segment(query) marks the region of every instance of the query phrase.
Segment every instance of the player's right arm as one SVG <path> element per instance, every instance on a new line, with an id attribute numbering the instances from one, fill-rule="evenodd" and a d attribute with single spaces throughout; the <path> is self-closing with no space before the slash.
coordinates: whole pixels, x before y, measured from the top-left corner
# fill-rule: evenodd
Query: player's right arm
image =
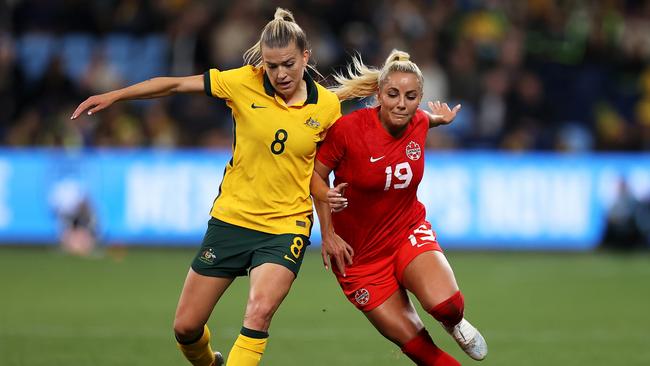
<path id="1" fill-rule="evenodd" d="M 198 93 L 204 91 L 204 79 L 203 75 L 196 75 L 185 77 L 157 77 L 120 89 L 97 95 L 91 96 L 79 105 L 70 118 L 75 119 L 85 111 L 90 115 L 106 108 L 116 102 L 124 100 L 143 99 L 147 99 L 161 97 L 179 93 Z"/>

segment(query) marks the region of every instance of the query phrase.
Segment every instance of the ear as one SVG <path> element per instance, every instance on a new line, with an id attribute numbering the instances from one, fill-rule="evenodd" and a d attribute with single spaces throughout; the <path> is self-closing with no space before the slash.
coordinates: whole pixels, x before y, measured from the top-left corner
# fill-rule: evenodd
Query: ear
<path id="1" fill-rule="evenodd" d="M 303 53 L 303 60 L 305 65 L 307 65 L 311 54 L 311 51 L 309 50 L 304 50 Z"/>

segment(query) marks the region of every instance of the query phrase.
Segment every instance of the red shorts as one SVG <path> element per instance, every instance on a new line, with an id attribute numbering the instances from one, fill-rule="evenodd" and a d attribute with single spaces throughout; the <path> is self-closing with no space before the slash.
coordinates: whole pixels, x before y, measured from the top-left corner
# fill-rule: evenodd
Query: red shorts
<path id="1" fill-rule="evenodd" d="M 437 241 L 435 232 L 431 230 L 431 224 L 424 219 L 417 228 L 408 234 L 408 239 L 398 246 L 397 250 L 393 253 L 369 263 L 365 263 L 357 266 L 346 267 L 346 278 L 335 272 L 338 281 L 347 298 L 361 311 L 367 312 L 379 306 L 400 288 L 404 270 L 411 261 L 421 253 L 434 250 L 443 252 Z"/>

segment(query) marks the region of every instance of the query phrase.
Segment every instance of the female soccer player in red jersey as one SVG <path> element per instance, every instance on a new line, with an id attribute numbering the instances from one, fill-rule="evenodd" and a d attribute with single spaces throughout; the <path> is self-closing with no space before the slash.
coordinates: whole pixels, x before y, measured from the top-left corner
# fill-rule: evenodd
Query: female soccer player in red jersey
<path id="1" fill-rule="evenodd" d="M 428 102 L 432 113 L 417 109 L 422 97 L 423 77 L 417 65 L 409 60 L 409 54 L 394 49 L 381 70 L 369 68 L 356 58 L 348 69 L 349 76 L 337 75 L 336 80 L 340 85 L 332 90 L 343 100 L 358 97 L 377 96 L 378 107 L 362 109 L 341 117 L 329 131 L 318 153 L 311 185 L 313 194 L 320 202 L 329 202 L 332 213 L 317 207 L 323 232 L 331 234 L 332 230 L 345 241 L 327 241 L 323 243 L 323 259 L 327 267 L 328 255 L 336 263 L 333 270 L 346 296 L 385 337 L 401 347 L 402 351 L 418 365 L 460 365 L 457 361 L 434 344 L 407 295 L 407 291 L 413 293 L 424 309 L 443 325 L 467 354 L 474 359 L 481 360 L 487 355 L 487 345 L 483 337 L 464 317 L 464 301 L 451 268 L 436 239 L 436 235 L 425 218 L 425 207 L 417 200 L 417 189 L 423 175 L 425 138 L 429 128 L 450 123 L 460 109 L 460 105 L 450 109 L 446 104 Z M 335 188 L 330 189 L 326 182 L 332 169 L 335 175 Z"/>

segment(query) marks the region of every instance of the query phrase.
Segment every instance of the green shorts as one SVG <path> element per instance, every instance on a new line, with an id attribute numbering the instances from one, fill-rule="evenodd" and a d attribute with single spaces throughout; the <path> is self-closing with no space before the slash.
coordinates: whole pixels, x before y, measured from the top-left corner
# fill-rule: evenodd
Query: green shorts
<path id="1" fill-rule="evenodd" d="M 194 271 L 205 276 L 233 278 L 239 276 L 244 276 L 253 268 L 265 263 L 273 263 L 283 265 L 297 275 L 304 257 L 304 253 L 310 242 L 307 236 L 296 234 L 282 234 L 278 235 L 265 233 L 230 224 L 212 217 L 208 223 L 208 227 L 200 249 L 193 261 L 191 266 Z"/>

